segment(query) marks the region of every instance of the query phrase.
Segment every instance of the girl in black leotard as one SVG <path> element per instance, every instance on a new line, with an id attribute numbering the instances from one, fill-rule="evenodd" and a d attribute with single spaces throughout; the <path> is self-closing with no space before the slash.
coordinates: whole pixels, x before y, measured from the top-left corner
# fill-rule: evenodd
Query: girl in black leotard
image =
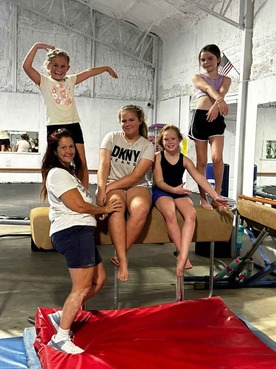
<path id="1" fill-rule="evenodd" d="M 196 169 L 192 161 L 187 157 L 180 153 L 179 145 L 182 140 L 182 136 L 178 128 L 173 125 L 166 125 L 161 129 L 158 139 L 158 143 L 163 151 L 156 153 L 153 172 L 155 185 L 153 189 L 153 202 L 157 208 L 163 215 L 165 219 L 169 236 L 172 241 L 175 245 L 178 252 L 176 272 L 177 276 L 183 276 L 183 269 L 191 268 L 192 266 L 188 258 L 188 253 L 194 232 L 195 226 L 196 214 L 193 203 L 189 196 L 192 192 L 184 187 L 183 178 L 185 168 L 192 177 L 213 199 L 217 206 L 227 206 L 227 201 L 218 195 L 209 184 L 205 177 Z M 176 208 L 180 213 L 185 221 L 181 230 L 177 221 L 176 212 Z"/>

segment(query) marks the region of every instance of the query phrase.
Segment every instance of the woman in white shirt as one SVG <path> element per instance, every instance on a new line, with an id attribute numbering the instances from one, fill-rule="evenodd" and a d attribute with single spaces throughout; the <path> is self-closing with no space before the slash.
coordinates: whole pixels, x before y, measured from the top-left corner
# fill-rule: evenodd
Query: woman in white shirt
<path id="1" fill-rule="evenodd" d="M 82 353 L 84 350 L 73 343 L 69 334 L 71 326 L 78 311 L 87 300 L 95 295 L 102 287 L 106 279 L 105 269 L 100 255 L 94 240 L 96 225 L 95 214 L 105 215 L 120 210 L 122 206 L 119 200 L 109 200 L 104 207 L 99 207 L 92 204 L 93 200 L 91 195 L 77 177 L 81 167 L 82 163 L 71 134 L 67 129 L 60 129 L 48 136 L 48 146 L 42 162 L 42 198 L 46 198 L 47 194 L 50 207 L 50 234 L 53 246 L 57 251 L 65 256 L 72 283 L 72 289 L 65 302 L 62 310 L 48 316 L 57 332 L 52 338 L 48 345 L 56 349 L 67 353 L 76 354 Z"/>
<path id="2" fill-rule="evenodd" d="M 30 152 L 31 150 L 31 145 L 30 143 L 28 134 L 23 134 L 22 133 L 21 138 L 17 143 L 15 147 L 15 151 L 18 152 Z"/>

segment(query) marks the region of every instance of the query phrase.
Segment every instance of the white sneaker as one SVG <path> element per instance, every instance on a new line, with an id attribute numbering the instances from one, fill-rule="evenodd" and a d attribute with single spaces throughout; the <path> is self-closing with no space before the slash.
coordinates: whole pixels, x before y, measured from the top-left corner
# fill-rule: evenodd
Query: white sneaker
<path id="1" fill-rule="evenodd" d="M 84 352 L 84 350 L 74 344 L 70 338 L 68 338 L 68 339 L 56 342 L 55 340 L 55 336 L 53 336 L 51 340 L 48 344 L 48 345 L 57 350 L 60 351 L 70 354 L 80 354 Z"/>

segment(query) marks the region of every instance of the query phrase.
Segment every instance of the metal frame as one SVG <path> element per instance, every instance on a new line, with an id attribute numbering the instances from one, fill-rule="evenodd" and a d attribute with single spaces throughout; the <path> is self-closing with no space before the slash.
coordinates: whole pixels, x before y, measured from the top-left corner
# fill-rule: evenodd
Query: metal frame
<path id="1" fill-rule="evenodd" d="M 195 289 L 209 289 L 209 297 L 212 296 L 213 289 L 232 289 L 243 288 L 272 287 L 276 287 L 276 279 L 263 279 L 276 270 L 276 261 L 272 262 L 267 258 L 267 256 L 261 253 L 266 265 L 261 270 L 250 276 L 242 280 L 240 276 L 248 261 L 261 245 L 263 241 L 270 233 L 271 229 L 264 226 L 256 239 L 249 227 L 245 227 L 245 228 L 253 242 L 251 247 L 244 256 L 236 259 L 224 268 L 225 276 L 228 271 L 229 276 L 216 280 L 213 275 L 214 263 L 214 257 L 210 256 L 210 273 L 209 280 L 207 276 L 199 277 L 201 276 L 191 276 L 185 277 L 185 281 L 195 282 Z M 229 268 L 232 264 L 236 265 L 232 268 Z M 213 251 L 210 250 L 211 255 Z"/>
<path id="2" fill-rule="evenodd" d="M 208 297 L 212 297 L 213 293 L 214 285 L 214 256 L 215 242 L 210 242 L 210 257 L 209 276 L 194 276 L 176 277 L 175 292 L 175 297 L 176 295 L 175 301 L 184 301 L 184 286 L 185 282 L 200 282 L 201 289 L 209 288 L 209 293 Z M 114 310 L 118 309 L 119 299 L 119 285 L 117 276 L 117 272 L 118 268 L 114 265 L 114 272 L 113 295 L 113 308 Z M 116 251 L 115 254 L 116 257 Z"/>

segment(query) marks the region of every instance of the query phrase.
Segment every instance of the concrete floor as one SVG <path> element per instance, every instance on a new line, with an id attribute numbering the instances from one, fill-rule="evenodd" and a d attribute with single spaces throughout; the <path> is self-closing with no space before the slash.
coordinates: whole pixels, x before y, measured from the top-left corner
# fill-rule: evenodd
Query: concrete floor
<path id="1" fill-rule="evenodd" d="M 63 257 L 56 252 L 32 252 L 30 248 L 30 237 L 6 237 L 0 239 L 1 256 L 0 261 L 0 338 L 17 336 L 21 336 L 25 327 L 30 326 L 26 317 L 34 315 L 38 306 L 51 307 L 61 307 L 70 289 L 70 280 Z M 174 248 L 172 244 L 164 245 L 134 245 L 129 254 L 129 261 L 130 277 L 128 283 L 120 283 L 119 308 L 155 305 L 175 301 L 175 258 L 173 254 Z M 214 290 L 214 295 L 222 298 L 226 304 L 234 313 L 239 314 L 276 342 L 276 299 L 275 288 L 241 288 L 237 289 Z M 14 186 L 7 187 L 0 183 L 2 213 L 11 216 L 29 216 L 29 208 L 40 206 L 37 191 L 40 186 L 24 186 L 28 191 L 20 202 L 19 195 Z M 100 246 L 100 252 L 105 263 L 108 280 L 105 286 L 95 298 L 87 305 L 87 309 L 113 309 L 113 283 L 114 269 L 109 260 L 114 253 L 113 246 Z M 189 254 L 194 268 L 188 271 L 185 275 L 208 275 L 209 259 L 195 254 L 193 245 Z M 197 290 L 190 284 L 185 286 L 185 299 L 196 299 L 208 297 L 208 290 Z M 15 233 L 30 233 L 29 226 L 0 225 L 0 234 Z M 12 192 L 13 200 L 6 194 L 10 191 Z M 2 191 L 5 187 L 5 199 Z M 230 259 L 223 259 L 224 263 Z M 27 196 L 32 199 L 27 201 Z M 33 193 L 33 188 L 37 189 Z"/>

